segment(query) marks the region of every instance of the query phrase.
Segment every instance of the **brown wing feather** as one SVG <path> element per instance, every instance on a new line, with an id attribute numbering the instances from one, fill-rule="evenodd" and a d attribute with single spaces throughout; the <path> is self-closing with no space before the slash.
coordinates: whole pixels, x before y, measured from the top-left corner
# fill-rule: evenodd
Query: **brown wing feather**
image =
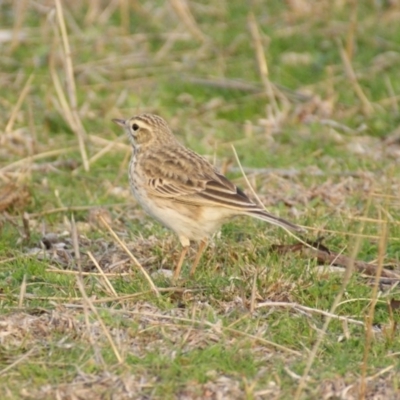
<path id="1" fill-rule="evenodd" d="M 176 202 L 195 205 L 206 205 L 224 207 L 236 210 L 238 214 L 245 214 L 285 228 L 300 231 L 301 228 L 283 219 L 270 214 L 252 202 L 243 191 L 221 174 L 217 172 L 209 162 L 200 156 L 188 149 L 181 147 L 177 150 L 166 147 L 154 152 L 145 159 L 141 160 L 140 165 L 144 170 L 144 174 L 148 179 L 148 191 L 154 196 L 172 199 Z"/>
<path id="2" fill-rule="evenodd" d="M 145 168 L 145 174 L 148 178 L 148 187 L 152 194 L 158 196 L 166 198 L 174 198 L 176 201 L 188 203 L 202 203 L 212 205 L 223 205 L 227 207 L 244 211 L 250 211 L 258 208 L 245 194 L 230 181 L 215 170 L 213 166 L 205 159 L 188 149 L 180 147 L 179 150 L 166 148 L 161 149 L 141 161 L 142 168 Z"/>

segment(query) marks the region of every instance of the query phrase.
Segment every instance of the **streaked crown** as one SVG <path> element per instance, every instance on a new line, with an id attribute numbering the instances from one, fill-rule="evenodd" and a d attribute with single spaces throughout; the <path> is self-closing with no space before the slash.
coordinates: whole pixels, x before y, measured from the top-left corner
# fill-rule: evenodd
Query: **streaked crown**
<path id="1" fill-rule="evenodd" d="M 113 119 L 114 122 L 123 127 L 124 127 L 133 146 L 147 144 L 154 141 L 163 142 L 174 140 L 174 137 L 165 120 L 157 115 L 149 114 L 142 114 L 126 120 L 118 119 Z"/>

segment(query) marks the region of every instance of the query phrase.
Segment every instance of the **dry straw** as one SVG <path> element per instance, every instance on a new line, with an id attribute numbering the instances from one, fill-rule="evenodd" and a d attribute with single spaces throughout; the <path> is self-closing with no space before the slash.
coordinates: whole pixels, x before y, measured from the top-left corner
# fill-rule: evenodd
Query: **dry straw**
<path id="1" fill-rule="evenodd" d="M 61 34 L 63 49 L 63 57 L 68 100 L 67 100 L 54 65 L 54 56 L 50 58 L 50 71 L 57 94 L 60 108 L 60 112 L 73 131 L 76 135 L 78 140 L 82 161 L 85 171 L 89 171 L 89 166 L 86 148 L 85 145 L 86 133 L 80 118 L 77 107 L 76 87 L 74 77 L 74 72 L 71 53 L 68 36 L 63 13 L 62 5 L 60 0 L 55 0 L 58 29 L 54 28 L 55 33 L 57 38 Z"/>
<path id="2" fill-rule="evenodd" d="M 148 281 L 149 285 L 152 290 L 156 295 L 158 298 L 160 295 L 160 293 L 158 289 L 153 282 L 151 278 L 147 272 L 132 253 L 130 251 L 125 244 L 112 229 L 108 223 L 103 216 L 99 214 L 98 217 L 101 222 L 107 229 L 122 248 L 144 276 L 147 281 Z"/>
<path id="3" fill-rule="evenodd" d="M 362 236 L 357 236 L 354 243 L 350 260 L 346 268 L 343 278 L 341 287 L 333 302 L 328 315 L 326 317 L 323 327 L 318 332 L 316 341 L 307 360 L 306 366 L 304 370 L 295 394 L 294 399 L 299 400 L 301 397 L 304 389 L 309 378 L 310 371 L 325 336 L 328 328 L 337 308 L 340 303 L 346 288 L 349 283 L 354 270 L 354 264 L 361 247 L 362 240 Z M 365 213 L 367 216 L 370 206 L 371 198 L 370 196 L 366 208 Z M 366 223 L 362 222 L 359 229 L 360 235 L 363 231 Z"/>
<path id="4" fill-rule="evenodd" d="M 90 320 L 88 310 L 90 310 L 94 314 L 100 325 L 119 363 L 121 363 L 124 361 L 118 350 L 110 333 L 106 325 L 102 319 L 98 311 L 94 305 L 89 297 L 87 296 L 83 278 L 83 277 L 80 273 L 76 279 L 77 285 L 83 299 L 83 303 L 85 316 L 86 325 L 89 339 L 95 352 L 97 345 L 94 340 L 91 334 L 90 325 Z M 73 215 L 72 215 L 70 223 L 71 223 L 71 236 L 75 253 L 75 257 L 77 264 L 79 272 L 82 272 L 81 266 L 81 262 L 79 242 L 79 238 L 78 233 Z"/>

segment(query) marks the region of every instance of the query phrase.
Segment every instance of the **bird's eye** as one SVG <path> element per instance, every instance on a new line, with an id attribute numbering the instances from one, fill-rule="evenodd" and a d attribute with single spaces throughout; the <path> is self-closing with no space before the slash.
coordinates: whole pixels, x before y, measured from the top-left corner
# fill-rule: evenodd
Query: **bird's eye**
<path id="1" fill-rule="evenodd" d="M 139 125 L 135 123 L 132 124 L 132 129 L 133 131 L 137 131 L 139 129 Z"/>

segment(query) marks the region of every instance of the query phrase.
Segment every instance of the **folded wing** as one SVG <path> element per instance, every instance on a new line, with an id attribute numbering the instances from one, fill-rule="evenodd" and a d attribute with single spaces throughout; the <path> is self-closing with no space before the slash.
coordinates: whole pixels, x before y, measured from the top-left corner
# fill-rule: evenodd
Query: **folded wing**
<path id="1" fill-rule="evenodd" d="M 283 219 L 270 214 L 252 202 L 244 192 L 221 174 L 216 171 L 210 163 L 201 157 L 187 149 L 182 148 L 180 153 L 170 154 L 168 149 L 164 149 L 165 157 L 158 158 L 151 156 L 143 164 L 146 169 L 146 175 L 148 179 L 148 190 L 152 195 L 171 199 L 181 203 L 212 206 L 229 208 L 237 211 L 238 215 L 248 215 L 288 229 L 301 231 L 301 228 Z"/>

